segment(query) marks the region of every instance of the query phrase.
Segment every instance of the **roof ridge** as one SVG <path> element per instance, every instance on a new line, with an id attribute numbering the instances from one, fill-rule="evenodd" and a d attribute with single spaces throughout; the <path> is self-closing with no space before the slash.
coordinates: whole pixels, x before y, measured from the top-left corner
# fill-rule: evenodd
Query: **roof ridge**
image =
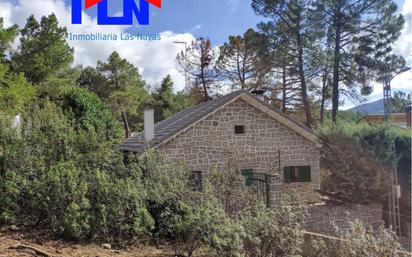
<path id="1" fill-rule="evenodd" d="M 238 97 L 242 97 L 244 101 L 249 102 L 241 96 L 248 96 L 255 100 L 256 104 L 260 104 L 267 107 L 269 110 L 274 112 L 282 118 L 299 127 L 309 133 L 313 135 L 313 131 L 300 122 L 276 109 L 275 107 L 261 100 L 247 91 L 242 89 L 230 93 L 212 100 L 187 108 L 156 124 L 155 125 L 155 138 L 151 141 L 151 145 L 154 146 L 166 141 L 175 135 L 180 133 L 192 125 L 206 117 L 207 117 L 221 107 L 227 104 Z M 136 135 L 128 139 L 120 146 L 122 150 L 131 151 L 143 151 L 146 146 L 144 139 L 144 132 L 141 132 Z M 273 120 L 278 118 L 272 116 Z M 261 110 L 263 113 L 268 111 Z M 296 131 L 296 128 L 290 128 Z M 253 105 L 252 103 L 248 103 Z"/>

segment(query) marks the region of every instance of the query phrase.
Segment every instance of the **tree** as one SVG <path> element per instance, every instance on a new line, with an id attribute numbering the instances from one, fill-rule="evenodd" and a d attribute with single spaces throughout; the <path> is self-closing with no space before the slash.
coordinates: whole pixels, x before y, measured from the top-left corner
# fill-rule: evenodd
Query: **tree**
<path id="1" fill-rule="evenodd" d="M 192 100 L 190 95 L 182 91 L 174 93 L 173 86 L 174 84 L 169 74 L 162 81 L 161 85 L 153 94 L 153 98 L 155 102 L 155 121 L 158 122 L 163 120 L 184 109 L 192 105 L 193 105 Z"/>
<path id="2" fill-rule="evenodd" d="M 97 67 L 98 72 L 105 77 L 106 81 L 103 94 L 107 96 L 106 101 L 109 105 L 114 113 L 119 117 L 123 124 L 126 138 L 128 138 L 130 134 L 130 116 L 138 114 L 139 110 L 151 100 L 149 95 L 145 88 L 145 82 L 141 77 L 137 68 L 126 60 L 121 58 L 117 52 L 113 52 L 109 57 L 106 63 L 98 62 Z M 132 127 L 137 128 L 137 121 Z"/>
<path id="3" fill-rule="evenodd" d="M 140 74 L 138 70 L 134 65 L 130 63 L 125 59 L 121 58 L 118 52 L 114 51 L 109 57 L 106 63 L 99 61 L 97 65 L 97 71 L 106 78 L 107 82 L 105 85 L 105 93 L 101 96 L 104 98 L 108 97 L 112 92 L 124 89 L 131 85 L 136 85 L 140 87 L 144 87 L 145 83 L 142 79 Z"/>
<path id="4" fill-rule="evenodd" d="M 248 90 L 252 88 L 258 88 L 264 86 L 262 83 L 262 77 L 267 74 L 270 69 L 269 65 L 265 65 L 264 61 L 265 59 L 262 53 L 264 38 L 252 29 L 250 29 L 245 32 L 243 36 L 230 36 L 228 42 L 221 46 L 219 50 L 220 54 L 217 63 L 217 67 L 219 71 L 223 75 L 224 79 L 228 79 L 231 83 L 233 88 L 239 88 Z"/>
<path id="5" fill-rule="evenodd" d="M 272 19 L 273 22 L 266 23 L 266 26 L 272 27 L 283 28 L 282 33 L 288 32 L 291 44 L 282 46 L 287 49 L 286 53 L 296 58 L 298 69 L 298 74 L 300 82 L 301 93 L 301 97 L 306 118 L 306 124 L 310 127 L 312 123 L 312 115 L 309 101 L 305 60 L 307 45 L 311 36 L 310 30 L 312 27 L 308 22 L 309 12 L 309 5 L 310 1 L 304 0 L 289 0 L 285 1 L 281 0 L 252 0 L 252 7 L 257 14 Z M 266 33 L 272 32 L 267 36 L 274 37 L 273 33 L 276 29 L 266 29 Z M 277 26 L 281 23 L 284 26 Z"/>
<path id="6" fill-rule="evenodd" d="M 212 47 L 210 39 L 206 38 L 199 38 L 194 41 L 191 44 L 186 50 L 178 54 L 177 58 L 177 62 L 183 73 L 188 74 L 193 81 L 194 85 L 194 91 L 202 94 L 204 101 L 208 101 L 211 99 L 210 92 L 213 82 L 215 82 L 217 78 L 215 67 L 216 57 L 217 55 L 215 51 Z"/>
<path id="7" fill-rule="evenodd" d="M 141 122 L 140 111 L 144 106 L 152 101 L 151 97 L 145 88 L 146 85 L 137 68 L 125 59 L 121 58 L 116 51 L 111 54 L 106 62 L 98 61 L 96 69 L 91 67 L 86 67 L 76 81 L 77 85 L 87 88 L 99 95 L 108 105 L 121 123 L 122 121 L 126 139 L 128 138 L 132 129 L 138 129 Z"/>
<path id="8" fill-rule="evenodd" d="M 28 80 L 34 84 L 37 85 L 46 80 L 51 75 L 60 69 L 65 67 L 73 62 L 73 49 L 68 44 L 66 40 L 67 34 L 67 29 L 59 26 L 56 16 L 53 14 L 42 17 L 40 23 L 35 19 L 33 15 L 29 17 L 25 26 L 21 31 L 20 45 L 17 51 L 14 51 L 11 56 L 11 62 L 14 71 L 23 73 Z"/>
<path id="9" fill-rule="evenodd" d="M 302 102 L 301 95 L 301 89 L 299 83 L 299 77 L 297 61 L 294 54 L 290 51 L 290 47 L 293 43 L 289 34 L 287 26 L 283 23 L 278 23 L 269 22 L 258 24 L 258 27 L 262 32 L 265 37 L 266 42 L 264 45 L 266 48 L 264 53 L 270 61 L 267 64 L 270 68 L 271 75 L 273 75 L 272 81 L 273 85 L 271 86 L 273 98 L 275 105 L 285 113 L 300 106 Z"/>
<path id="10" fill-rule="evenodd" d="M 75 83 L 80 87 L 84 87 L 95 93 L 100 97 L 103 99 L 107 99 L 110 94 L 110 93 L 106 88 L 106 84 L 107 82 L 105 76 L 101 73 L 95 68 L 90 66 L 85 68 L 81 71 L 80 75 L 77 79 Z"/>
<path id="11" fill-rule="evenodd" d="M 13 116 L 24 110 L 24 108 L 28 102 L 34 98 L 36 92 L 32 85 L 25 79 L 23 75 L 17 75 L 11 72 L 6 64 L 0 63 L 0 115 L 11 115 Z"/>
<path id="12" fill-rule="evenodd" d="M 163 120 L 168 117 L 172 115 L 174 113 L 175 97 L 173 90 L 173 82 L 169 74 L 163 80 L 159 89 L 158 89 L 154 98 L 156 102 L 155 114 L 155 118 L 156 122 L 159 121 Z"/>
<path id="13" fill-rule="evenodd" d="M 60 69 L 48 77 L 47 80 L 41 83 L 41 87 L 38 89 L 40 94 L 44 94 L 49 96 L 49 98 L 54 100 L 58 99 L 59 94 L 64 88 L 76 86 L 76 81 L 81 74 L 82 70 L 82 66 L 79 65 L 74 67 L 65 67 Z"/>
<path id="14" fill-rule="evenodd" d="M 18 34 L 18 26 L 14 25 L 8 28 L 4 28 L 4 22 L 3 18 L 0 17 L 0 62 L 4 62 L 6 55 L 5 57 L 6 52 L 10 47 L 11 44 L 15 38 Z"/>
<path id="15" fill-rule="evenodd" d="M 400 113 L 405 112 L 405 108 L 411 105 L 412 103 L 412 97 L 411 93 L 407 94 L 405 92 L 401 91 L 395 91 L 392 100 L 392 112 L 396 113 Z"/>
<path id="16" fill-rule="evenodd" d="M 333 51 L 332 106 L 332 120 L 336 123 L 339 104 L 339 95 L 346 91 L 353 92 L 353 87 L 365 85 L 369 70 L 368 66 L 363 64 L 363 57 L 367 56 L 373 59 L 378 59 L 383 55 L 391 51 L 391 45 L 399 36 L 404 23 L 402 15 L 396 13 L 396 6 L 392 0 L 325 0 L 320 0 L 315 2 L 318 10 L 322 13 L 320 17 L 325 17 L 324 21 L 328 27 L 330 32 L 328 35 L 333 43 L 332 47 Z"/>

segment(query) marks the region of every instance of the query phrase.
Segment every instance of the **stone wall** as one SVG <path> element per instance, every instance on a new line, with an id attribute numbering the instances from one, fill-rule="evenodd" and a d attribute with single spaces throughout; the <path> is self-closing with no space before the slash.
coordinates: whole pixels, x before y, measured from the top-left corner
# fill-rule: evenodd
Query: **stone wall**
<path id="1" fill-rule="evenodd" d="M 269 196 L 272 200 L 277 197 L 283 181 L 283 166 L 290 165 L 310 165 L 312 182 L 302 183 L 292 183 L 284 186 L 289 190 L 296 190 L 304 200 L 313 200 L 317 197 L 315 192 L 320 186 L 319 163 L 319 150 L 314 143 L 309 141 L 299 134 L 242 100 L 239 99 L 196 124 L 186 131 L 159 147 L 163 154 L 172 161 L 177 162 L 184 161 L 193 171 L 201 171 L 206 177 L 212 167 L 221 170 L 227 169 L 229 165 L 235 165 L 238 170 L 251 169 L 257 173 L 269 174 L 278 179 L 271 179 L 269 187 L 271 191 Z M 235 134 L 233 128 L 237 125 L 245 126 L 245 134 Z"/>
<path id="2" fill-rule="evenodd" d="M 349 221 L 359 220 L 367 226 L 371 226 L 373 229 L 377 229 L 384 224 L 382 217 L 382 206 L 378 204 L 368 205 L 362 205 L 352 204 L 340 205 L 332 204 L 326 205 L 311 205 L 307 206 L 309 214 L 304 226 L 306 230 L 322 234 L 334 234 L 335 230 L 334 226 L 335 226 L 343 230 L 347 229 L 349 225 Z"/>

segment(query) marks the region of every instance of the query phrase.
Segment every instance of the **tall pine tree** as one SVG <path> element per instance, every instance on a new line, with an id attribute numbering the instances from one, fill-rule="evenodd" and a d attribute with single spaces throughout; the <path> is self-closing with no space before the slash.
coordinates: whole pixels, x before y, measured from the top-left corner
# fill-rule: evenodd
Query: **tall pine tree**
<path id="1" fill-rule="evenodd" d="M 308 89 L 307 68 L 305 58 L 307 55 L 306 50 L 311 38 L 311 25 L 309 24 L 310 8 L 310 0 L 252 0 L 252 7 L 256 13 L 270 19 L 272 21 L 265 25 L 271 25 L 279 27 L 278 24 L 282 23 L 285 28 L 283 32 L 288 34 L 291 44 L 283 46 L 287 49 L 288 54 L 296 59 L 298 74 L 300 82 L 301 96 L 306 119 L 306 124 L 310 127 L 312 123 L 312 116 L 309 98 Z"/>
<path id="2" fill-rule="evenodd" d="M 404 23 L 402 15 L 396 13 L 397 9 L 395 3 L 391 0 L 316 0 L 315 4 L 329 28 L 330 33 L 328 35 L 333 43 L 332 47 L 333 51 L 332 90 L 332 120 L 336 123 L 339 105 L 340 93 L 352 93 L 357 87 L 366 85 L 367 79 L 370 79 L 371 74 L 367 65 L 365 65 L 364 58 L 366 57 L 379 59 L 381 56 L 391 52 L 391 45 L 399 36 Z"/>
<path id="3" fill-rule="evenodd" d="M 58 21 L 55 15 L 51 13 L 51 15 L 42 17 L 40 24 L 33 15 L 29 17 L 25 26 L 21 31 L 20 45 L 17 50 L 12 53 L 11 59 L 13 70 L 17 72 L 22 72 L 28 80 L 34 84 L 38 85 L 46 80 L 51 75 L 60 69 L 66 67 L 72 63 L 74 50 L 68 44 L 66 40 L 67 30 L 65 27 L 59 27 Z"/>

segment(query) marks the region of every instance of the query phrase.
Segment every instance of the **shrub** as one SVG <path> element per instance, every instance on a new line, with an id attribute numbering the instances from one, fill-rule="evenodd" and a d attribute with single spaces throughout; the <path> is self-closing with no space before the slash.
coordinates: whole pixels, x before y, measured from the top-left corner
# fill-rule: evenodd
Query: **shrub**
<path id="1" fill-rule="evenodd" d="M 88 212 L 89 206 L 89 202 L 87 198 L 87 182 L 82 173 L 73 162 L 62 162 L 52 166 L 44 175 L 39 177 L 33 183 L 34 191 L 37 196 L 33 196 L 34 199 L 37 198 L 37 203 L 33 205 L 32 213 L 43 214 L 43 222 L 49 226 L 57 234 L 65 236 L 74 239 L 86 239 L 90 226 L 89 221 L 90 213 Z"/>
<path id="2" fill-rule="evenodd" d="M 105 171 L 95 170 L 89 175 L 89 190 L 88 194 L 91 207 L 90 211 L 91 215 L 91 234 L 96 237 L 101 238 L 117 246 L 125 246 L 134 243 L 140 237 L 148 234 L 153 227 L 153 220 L 147 210 L 144 201 L 144 195 L 140 180 L 127 179 L 123 178 L 119 178 Z"/>
<path id="3" fill-rule="evenodd" d="M 97 95 L 85 89 L 76 87 L 70 87 L 63 89 L 60 95 L 63 98 L 62 107 L 66 115 L 70 115 L 75 121 L 74 125 L 88 132 L 95 132 L 91 134 L 96 134 L 96 138 L 92 138 L 98 142 L 116 141 L 117 143 L 122 137 L 122 131 L 120 125 L 113 116 L 109 110 Z M 88 134 L 89 138 L 90 134 Z"/>
<path id="4" fill-rule="evenodd" d="M 246 234 L 245 239 L 245 256 L 255 257 L 274 256 L 280 257 L 285 256 L 292 256 L 300 254 L 301 249 L 301 245 L 303 242 L 303 234 L 301 228 L 302 220 L 304 217 L 302 206 L 284 198 L 281 203 L 273 208 L 267 208 L 263 203 L 255 205 L 243 218 L 243 224 Z"/>
<path id="5" fill-rule="evenodd" d="M 380 257 L 396 257 L 411 256 L 405 252 L 397 241 L 394 233 L 382 227 L 377 231 L 373 232 L 371 228 L 367 228 L 360 222 L 356 221 L 351 223 L 349 229 L 337 231 L 338 239 L 319 239 L 314 240 L 311 254 L 310 257 L 324 257 L 328 256 L 339 257 L 355 257 L 359 256 Z"/>
<path id="6" fill-rule="evenodd" d="M 219 228 L 211 238 L 209 245 L 213 256 L 222 257 L 242 257 L 245 255 L 244 248 L 244 239 L 246 236 L 246 232 L 243 226 L 241 221 L 237 218 L 231 217 L 233 218 L 228 217 L 220 224 Z"/>
<path id="7" fill-rule="evenodd" d="M 380 202 L 384 201 L 388 191 L 390 182 L 389 173 L 393 168 L 395 159 L 393 148 L 395 144 L 396 152 L 396 157 L 401 183 L 406 184 L 407 191 L 410 191 L 410 175 L 411 137 L 410 132 L 404 129 L 384 124 L 376 125 L 371 125 L 364 122 L 356 123 L 345 123 L 341 122 L 334 127 L 326 127 L 320 130 L 320 132 L 324 139 L 324 147 L 322 150 L 323 156 L 321 160 L 321 166 L 327 169 L 326 177 L 324 178 L 322 187 L 327 192 L 340 196 L 346 200 L 359 203 L 371 202 Z M 405 209 L 411 209 L 409 204 Z"/>
<path id="8" fill-rule="evenodd" d="M 139 159 L 139 167 L 144 176 L 144 183 L 147 194 L 147 207 L 155 222 L 155 226 L 152 232 L 155 239 L 160 242 L 168 244 L 174 249 L 176 256 L 191 256 L 196 251 L 201 249 L 208 250 L 221 256 L 240 256 L 243 247 L 241 237 L 242 228 L 230 218 L 224 209 L 221 200 L 216 198 L 209 183 L 205 181 L 204 188 L 202 192 L 192 190 L 189 182 L 190 174 L 187 170 L 184 165 L 174 165 L 164 160 L 160 154 L 153 151 L 149 151 Z"/>
<path id="9" fill-rule="evenodd" d="M 27 112 L 27 117 L 18 130 L 12 127 L 10 120 L 0 121 L 0 193 L 0 223 L 27 225 L 50 229 L 58 235 L 77 240 L 93 238 L 107 241 L 115 245 L 122 246 L 135 242 L 136 238 L 145 235 L 153 228 L 153 221 L 145 207 L 145 194 L 142 187 L 141 176 L 134 164 L 127 167 L 124 163 L 123 153 L 119 151 L 115 141 L 92 140 L 99 137 L 98 130 L 83 128 L 73 116 L 65 114 L 59 106 L 44 99 L 41 107 L 34 107 Z"/>

